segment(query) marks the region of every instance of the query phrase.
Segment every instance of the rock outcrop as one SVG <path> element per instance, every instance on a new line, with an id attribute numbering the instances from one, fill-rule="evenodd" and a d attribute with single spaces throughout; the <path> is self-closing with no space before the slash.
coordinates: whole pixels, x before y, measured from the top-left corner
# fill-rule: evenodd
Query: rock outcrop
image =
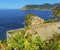
<path id="1" fill-rule="evenodd" d="M 41 36 L 39 37 L 43 40 L 49 39 L 53 37 L 53 34 L 57 34 L 55 33 L 59 34 L 60 32 L 60 22 L 57 22 L 53 23 L 47 23 L 43 24 L 39 27 L 37 27 L 33 29 L 31 28 L 26 30 L 26 35 L 28 35 L 28 33 L 32 34 L 32 38 L 35 38 L 37 36 Z"/>
<path id="2" fill-rule="evenodd" d="M 33 38 L 37 36 L 41 36 L 39 37 L 43 40 L 49 39 L 53 37 L 53 34 L 58 33 L 56 34 L 60 33 L 60 22 L 56 22 L 54 23 L 47 23 L 43 24 L 39 27 L 33 28 L 27 28 L 26 31 L 25 35 L 26 37 L 29 33 L 30 34 L 32 35 L 32 39 Z M 12 34 L 16 34 L 21 33 L 21 32 L 20 28 L 19 30 L 15 30 L 7 31 L 7 38 L 8 40 L 10 36 L 11 37 Z"/>
<path id="3" fill-rule="evenodd" d="M 40 25 L 44 23 L 44 19 L 41 18 L 35 15 L 33 15 L 29 17 L 29 15 L 28 15 L 25 20 L 27 21 L 25 21 L 26 27 L 30 28 L 34 28 L 42 26 Z"/>
<path id="4" fill-rule="evenodd" d="M 25 22 L 26 26 L 27 27 L 28 25 L 28 28 L 23 28 L 25 29 L 25 36 L 28 36 L 28 34 L 31 34 L 33 39 L 34 38 L 37 36 L 41 36 L 40 37 L 43 41 L 47 39 L 49 39 L 53 37 L 53 34 L 58 33 L 56 34 L 60 33 L 60 22 L 48 23 L 42 23 L 45 21 L 41 18 L 40 18 L 37 16 L 31 15 L 33 16 L 28 17 L 30 16 L 26 17 L 27 20 L 25 20 L 26 24 Z M 10 38 L 12 34 L 16 34 L 21 33 L 23 29 L 17 29 L 19 30 L 15 30 L 7 31 L 7 40 L 10 40 Z"/>

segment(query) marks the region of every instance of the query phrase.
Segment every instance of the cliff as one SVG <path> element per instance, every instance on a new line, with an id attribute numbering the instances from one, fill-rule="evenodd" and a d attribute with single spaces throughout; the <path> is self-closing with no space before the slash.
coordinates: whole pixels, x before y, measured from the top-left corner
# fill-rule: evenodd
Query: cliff
<path id="1" fill-rule="evenodd" d="M 49 23 L 43 24 L 39 27 L 34 28 L 30 28 L 26 29 L 26 33 L 25 36 L 29 35 L 28 34 L 28 33 L 32 35 L 32 39 L 33 38 L 37 36 L 40 36 L 42 40 L 44 40 L 52 38 L 53 34 L 58 33 L 60 33 L 60 22 L 55 22 L 57 23 Z M 21 32 L 21 30 L 12 30 L 7 32 L 7 37 L 11 36 L 12 34 L 16 34 Z M 8 39 L 9 39 L 9 38 L 8 37 Z"/>
<path id="2" fill-rule="evenodd" d="M 24 34 L 25 37 L 29 35 L 32 35 L 32 38 L 35 38 L 37 36 L 41 36 L 39 37 L 43 40 L 49 39 L 53 37 L 53 34 L 58 33 L 60 33 L 60 22 L 47 23 L 44 23 L 44 21 L 41 17 L 40 19 L 39 17 L 32 14 L 31 15 L 30 13 L 31 17 L 29 17 L 29 13 L 26 17 L 26 23 L 24 24 L 28 23 L 30 23 L 26 25 L 25 28 L 16 30 L 13 30 L 7 31 L 7 40 L 12 40 L 10 38 L 12 35 L 13 33 L 14 35 L 20 33 L 18 34 L 22 33 L 22 30 L 26 30 L 24 31 L 23 31 L 25 35 Z"/>
<path id="3" fill-rule="evenodd" d="M 59 5 L 60 5 L 60 3 L 53 4 L 45 3 L 47 4 L 37 5 L 38 4 L 34 5 L 26 5 L 23 7 L 19 9 L 22 10 L 43 10 L 41 9 L 45 10 L 48 10 L 53 8 Z"/>

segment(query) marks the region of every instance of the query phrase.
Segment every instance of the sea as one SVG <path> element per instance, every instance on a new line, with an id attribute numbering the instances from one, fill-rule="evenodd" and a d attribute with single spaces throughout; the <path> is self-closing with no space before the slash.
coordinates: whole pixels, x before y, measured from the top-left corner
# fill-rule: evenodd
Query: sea
<path id="1" fill-rule="evenodd" d="M 4 39 L 2 40 L 6 39 L 6 31 L 11 30 L 19 29 L 24 27 L 25 23 L 24 25 L 24 20 L 26 16 L 26 15 L 30 13 L 30 14 L 34 14 L 40 17 L 40 18 L 44 18 L 42 19 L 47 20 L 52 19 L 52 11 L 48 10 L 24 10 L 12 9 L 0 9 L 0 40 Z"/>

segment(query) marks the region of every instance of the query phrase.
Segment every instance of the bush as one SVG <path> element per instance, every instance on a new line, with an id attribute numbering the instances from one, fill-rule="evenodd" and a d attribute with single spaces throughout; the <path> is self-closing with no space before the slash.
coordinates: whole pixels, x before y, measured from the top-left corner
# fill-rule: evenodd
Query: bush
<path id="1" fill-rule="evenodd" d="M 45 20 L 44 23 L 50 23 L 57 22 L 55 20 Z"/>
<path id="2" fill-rule="evenodd" d="M 53 38 L 48 40 L 42 41 L 40 37 L 41 36 L 38 36 L 34 38 L 33 39 L 31 34 L 29 34 L 25 36 L 25 30 L 22 30 L 22 32 L 17 34 L 12 34 L 11 39 L 12 37 L 12 39 L 8 41 L 8 44 L 6 48 L 5 46 L 5 50 L 60 50 L 60 34 L 57 34 L 57 33 L 53 35 Z M 5 41 L 2 42 L 1 40 L 0 43 L 1 44 L 5 43 L 3 44 L 7 43 L 6 39 Z"/>
<path id="3" fill-rule="evenodd" d="M 60 35 L 57 35 L 57 34 L 53 35 L 53 38 L 51 39 L 43 41 L 40 39 L 40 36 L 37 36 L 36 38 L 32 38 L 32 36 L 30 34 L 27 37 L 24 37 L 24 34 L 23 33 L 19 35 L 19 34 L 15 35 L 15 37 L 12 37 L 12 40 L 10 41 L 11 46 L 10 46 L 11 48 L 16 48 L 16 50 L 59 50 L 60 49 Z M 22 35 L 23 37 L 19 36 Z M 17 35 L 18 35 L 18 36 Z M 17 40 L 18 39 L 18 40 Z"/>

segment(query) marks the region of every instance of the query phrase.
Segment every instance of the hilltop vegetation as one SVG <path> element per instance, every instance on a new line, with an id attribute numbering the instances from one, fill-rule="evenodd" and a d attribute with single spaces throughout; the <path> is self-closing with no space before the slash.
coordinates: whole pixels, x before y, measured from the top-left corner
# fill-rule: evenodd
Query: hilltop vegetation
<path id="1" fill-rule="evenodd" d="M 52 10 L 51 9 L 56 7 L 56 6 L 60 5 L 60 3 L 53 4 L 45 3 L 47 4 L 37 5 L 38 4 L 34 5 L 26 5 L 20 9 L 23 10 L 50 10 L 48 9 Z"/>

